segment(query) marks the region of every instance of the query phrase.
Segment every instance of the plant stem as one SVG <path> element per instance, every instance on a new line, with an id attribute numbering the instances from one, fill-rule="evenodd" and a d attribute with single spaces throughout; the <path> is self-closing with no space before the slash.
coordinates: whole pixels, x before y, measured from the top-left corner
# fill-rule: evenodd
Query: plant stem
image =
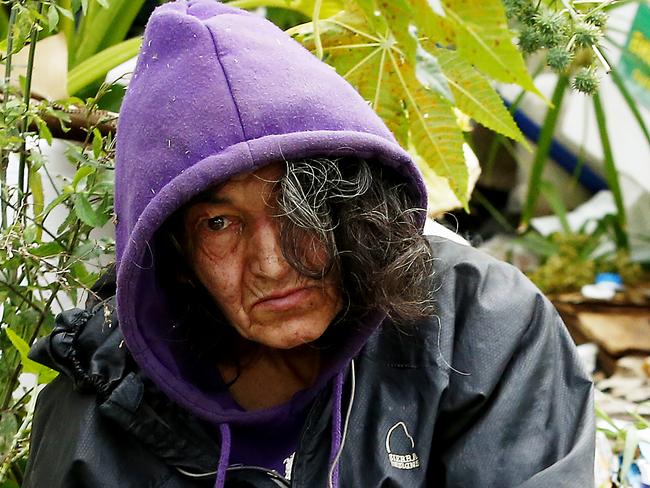
<path id="1" fill-rule="evenodd" d="M 3 108 L 6 110 L 7 103 L 9 98 L 13 53 L 14 27 L 16 22 L 17 12 L 16 4 L 14 3 L 11 8 L 7 34 L 7 53 L 5 63 L 4 92 Z"/>
<path id="2" fill-rule="evenodd" d="M 617 244 L 619 248 L 628 249 L 628 242 L 626 230 L 626 216 L 620 184 L 614 160 L 608 133 L 606 118 L 600 99 L 598 92 L 593 95 L 593 103 L 603 151 L 605 176 L 609 187 L 613 195 L 617 210 L 617 221 L 619 225 L 618 240 Z"/>
<path id="3" fill-rule="evenodd" d="M 479 190 L 474 190 L 472 196 L 476 201 L 478 203 L 484 207 L 495 221 L 502 226 L 503 230 L 514 233 L 515 231 L 514 227 L 510 223 L 507 219 Z"/>
<path id="4" fill-rule="evenodd" d="M 13 293 L 17 295 L 22 301 L 33 309 L 40 314 L 43 314 L 44 312 L 41 308 L 28 297 L 19 290 L 11 283 L 0 279 L 0 284 L 8 289 Z"/>
<path id="5" fill-rule="evenodd" d="M 558 78 L 551 100 L 552 105 L 547 111 L 539 138 L 538 142 L 538 146 L 531 170 L 528 187 L 528 194 L 523 208 L 520 227 L 524 230 L 528 227 L 530 220 L 534 213 L 536 203 L 540 194 L 542 174 L 547 160 L 556 126 L 564 94 L 569 84 L 569 77 L 562 73 Z"/>
<path id="6" fill-rule="evenodd" d="M 17 14 L 17 8 L 15 2 L 11 8 L 9 20 L 7 28 L 7 54 L 5 60 L 5 68 L 3 98 L 3 108 L 4 116 L 6 117 L 7 104 L 9 99 L 13 51 L 14 30 Z M 3 148 L 0 152 L 0 193 L 2 197 L 2 202 L 0 202 L 1 216 L 1 227 L 4 231 L 8 226 L 7 208 L 4 202 L 9 199 L 9 195 L 7 181 L 7 172 L 9 161 L 9 153 Z"/>
<path id="7" fill-rule="evenodd" d="M 626 86 L 617 69 L 614 67 L 610 73 L 614 82 L 624 99 L 628 107 L 634 116 L 649 145 L 650 145 L 650 133 L 641 114 L 635 101 Z"/>
<path id="8" fill-rule="evenodd" d="M 312 19 L 314 30 L 314 36 L 316 52 L 317 58 L 323 60 L 323 49 L 321 37 L 320 32 L 320 13 L 322 5 L 322 0 L 315 0 L 313 12 Z"/>
<path id="9" fill-rule="evenodd" d="M 74 45 L 74 20 L 63 16 L 60 21 L 60 31 L 63 32 L 66 39 L 66 42 L 69 49 Z M 62 8 L 72 12 L 72 7 L 71 0 L 60 0 L 59 3 Z"/>
<path id="10" fill-rule="evenodd" d="M 20 124 L 20 131 L 23 138 L 20 154 L 18 182 L 18 186 L 21 197 L 26 194 L 28 189 L 25 185 L 25 172 L 27 164 L 27 153 L 25 145 L 25 133 L 28 129 L 28 117 L 31 95 L 31 88 L 34 65 L 34 59 L 37 41 L 38 31 L 38 23 L 34 23 L 31 30 L 27 64 L 23 97 L 25 114 Z M 38 8 L 38 15 L 42 15 L 44 5 L 41 1 Z"/>

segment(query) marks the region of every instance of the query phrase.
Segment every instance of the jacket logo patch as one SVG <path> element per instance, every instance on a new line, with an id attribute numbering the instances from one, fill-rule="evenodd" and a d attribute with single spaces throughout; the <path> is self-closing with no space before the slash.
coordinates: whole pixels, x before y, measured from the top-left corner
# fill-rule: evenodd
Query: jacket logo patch
<path id="1" fill-rule="evenodd" d="M 419 468 L 420 462 L 415 450 L 415 446 L 413 438 L 409 433 L 406 425 L 402 420 L 391 427 L 387 433 L 385 446 L 391 466 L 400 469 L 407 470 Z"/>

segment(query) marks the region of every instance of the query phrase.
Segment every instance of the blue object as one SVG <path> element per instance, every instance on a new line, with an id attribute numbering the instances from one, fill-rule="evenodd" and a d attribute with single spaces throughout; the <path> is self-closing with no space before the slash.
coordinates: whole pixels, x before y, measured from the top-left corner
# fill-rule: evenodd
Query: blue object
<path id="1" fill-rule="evenodd" d="M 577 168 L 580 166 L 577 178 L 581 185 L 594 194 L 602 190 L 607 190 L 609 187 L 604 179 L 585 164 L 581 164 L 577 156 L 566 147 L 553 138 L 549 152 L 549 156 L 562 168 L 569 174 L 573 175 Z M 530 118 L 521 110 L 515 110 L 513 117 L 523 134 L 534 143 L 538 142 L 541 129 L 539 125 Z M 505 105 L 510 108 L 511 103 L 504 99 Z"/>
<path id="2" fill-rule="evenodd" d="M 605 283 L 613 283 L 622 287 L 623 283 L 621 276 L 617 273 L 610 273 L 604 272 L 596 275 L 595 281 L 596 284 Z"/>

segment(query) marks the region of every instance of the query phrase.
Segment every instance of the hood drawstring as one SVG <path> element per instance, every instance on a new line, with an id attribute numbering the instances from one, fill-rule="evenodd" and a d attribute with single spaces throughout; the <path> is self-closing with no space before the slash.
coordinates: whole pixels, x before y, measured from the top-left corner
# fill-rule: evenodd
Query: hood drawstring
<path id="1" fill-rule="evenodd" d="M 228 467 L 231 447 L 231 434 L 229 426 L 226 422 L 219 425 L 221 440 L 221 449 L 218 464 L 216 478 L 214 488 L 223 488 L 225 485 L 226 471 Z"/>
<path id="2" fill-rule="evenodd" d="M 339 484 L 339 462 L 342 451 L 344 447 L 355 394 L 356 381 L 355 366 L 354 359 L 350 364 L 350 373 L 351 379 L 350 396 L 347 408 L 344 422 L 342 422 L 342 415 L 343 389 L 346 373 L 343 369 L 337 376 L 335 381 L 333 394 L 334 396 L 334 401 L 332 417 L 332 439 L 330 459 L 330 469 L 328 475 L 328 488 L 338 488 Z"/>

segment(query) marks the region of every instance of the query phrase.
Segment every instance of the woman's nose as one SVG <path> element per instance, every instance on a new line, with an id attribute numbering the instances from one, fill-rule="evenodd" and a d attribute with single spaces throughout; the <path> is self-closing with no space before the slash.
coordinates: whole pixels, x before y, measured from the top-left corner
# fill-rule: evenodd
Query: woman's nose
<path id="1" fill-rule="evenodd" d="M 276 217 L 267 217 L 256 223 L 253 233 L 253 237 L 250 241 L 249 254 L 249 261 L 251 270 L 254 274 L 268 278 L 275 279 L 281 279 L 289 272 L 291 268 L 283 255 L 280 240 L 280 227 Z"/>

